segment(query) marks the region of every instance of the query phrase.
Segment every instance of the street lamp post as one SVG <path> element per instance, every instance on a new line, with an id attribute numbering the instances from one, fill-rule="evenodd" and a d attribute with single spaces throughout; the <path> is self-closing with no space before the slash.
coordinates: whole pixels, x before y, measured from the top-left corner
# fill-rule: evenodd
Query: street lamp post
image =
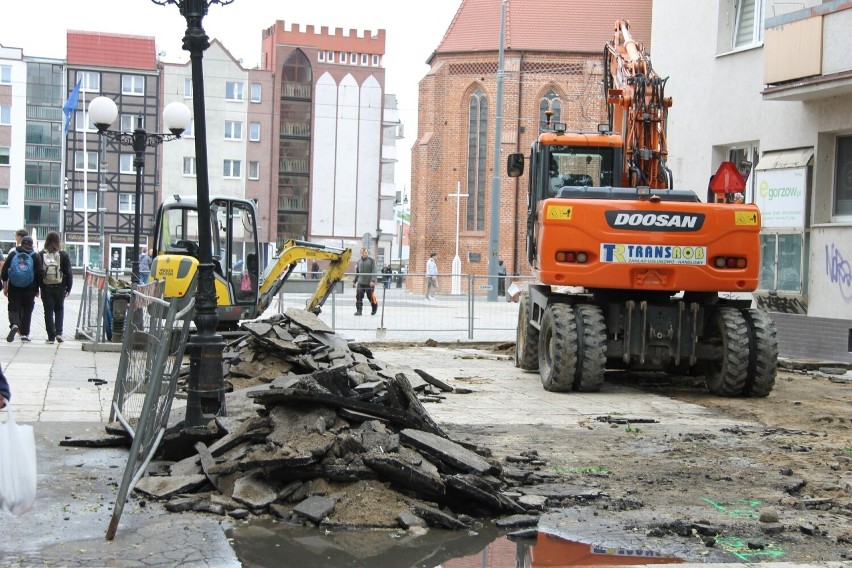
<path id="1" fill-rule="evenodd" d="M 209 39 L 202 26 L 202 21 L 211 4 L 229 5 L 234 0 L 151 0 L 156 4 L 165 6 L 171 4 L 176 5 L 187 24 L 182 47 L 190 53 L 193 95 L 193 111 L 195 131 L 195 139 L 199 250 L 199 284 L 196 296 L 195 322 L 197 330 L 187 344 L 190 360 L 190 368 L 187 389 L 186 425 L 191 428 L 203 427 L 212 416 L 226 415 L 222 361 L 225 343 L 217 331 L 218 321 L 214 268 L 211 248 L 212 244 L 207 154 L 205 105 L 202 58 L 204 52 L 210 45 Z"/>
<path id="2" fill-rule="evenodd" d="M 141 116 L 138 120 L 137 126 L 132 133 L 108 130 L 109 126 L 115 121 L 118 115 L 118 110 L 114 100 L 101 95 L 91 101 L 88 112 L 100 135 L 123 144 L 132 146 L 134 151 L 135 185 L 135 210 L 134 237 L 131 264 L 131 283 L 137 286 L 139 282 L 139 256 L 141 225 L 142 173 L 145 163 L 145 151 L 147 147 L 155 147 L 163 142 L 179 138 L 190 122 L 189 109 L 181 103 L 171 103 L 164 109 L 163 118 L 165 126 L 172 133 L 149 133 L 142 127 Z"/>

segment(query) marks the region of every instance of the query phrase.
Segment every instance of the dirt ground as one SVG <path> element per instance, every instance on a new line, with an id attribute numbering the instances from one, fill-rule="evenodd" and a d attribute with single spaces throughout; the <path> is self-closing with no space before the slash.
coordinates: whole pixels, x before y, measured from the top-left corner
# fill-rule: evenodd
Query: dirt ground
<path id="1" fill-rule="evenodd" d="M 643 424 L 609 424 L 589 421 L 583 429 L 568 432 L 539 427 L 513 428 L 500 436 L 492 429 L 452 431 L 455 438 L 488 444 L 495 453 L 534 450 L 548 462 L 547 470 L 559 473 L 564 480 L 603 489 L 605 497 L 587 502 L 566 502 L 564 511 L 550 509 L 548 525 L 557 527 L 561 535 L 584 541 L 603 532 L 633 534 L 630 544 L 664 548 L 691 560 L 732 561 L 731 555 L 745 562 L 784 561 L 793 563 L 852 560 L 852 380 L 815 371 L 780 370 L 773 392 L 766 398 L 722 398 L 708 394 L 701 378 L 672 378 L 660 375 L 629 376 L 613 372 L 607 379 L 692 403 L 743 421 L 741 426 L 689 435 L 660 431 Z"/>
<path id="2" fill-rule="evenodd" d="M 754 562 L 777 561 L 797 563 L 852 560 L 852 380 L 847 376 L 787 368 L 779 371 L 775 388 L 767 398 L 722 398 L 708 394 L 701 377 L 671 377 L 661 374 L 626 375 L 620 372 L 608 373 L 607 380 L 698 405 L 742 422 L 736 426 L 686 434 L 655 424 L 615 424 L 591 420 L 569 429 L 534 425 L 449 426 L 447 433 L 454 439 L 487 447 L 498 460 L 533 451 L 546 463 L 538 468 L 548 480 L 601 490 L 600 498 L 578 497 L 549 503 L 538 526 L 570 540 L 652 548 L 690 561 L 721 562 Z M 387 515 L 387 499 L 377 499 L 375 492 L 370 500 L 379 506 L 366 508 L 362 499 L 360 514 Z M 378 492 L 380 487 L 367 483 L 359 491 Z M 505 356 L 506 345 L 493 348 Z M 236 389 L 249 385 L 236 380 Z M 529 372 L 530 380 L 537 381 L 537 375 Z"/>

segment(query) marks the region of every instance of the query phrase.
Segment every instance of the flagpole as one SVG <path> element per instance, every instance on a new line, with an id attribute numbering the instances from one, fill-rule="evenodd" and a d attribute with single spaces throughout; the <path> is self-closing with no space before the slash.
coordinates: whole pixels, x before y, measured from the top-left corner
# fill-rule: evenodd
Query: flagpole
<path id="1" fill-rule="evenodd" d="M 82 103 L 84 124 L 82 129 L 83 133 L 83 147 L 84 165 L 83 188 L 83 231 L 84 235 L 83 254 L 83 262 L 84 268 L 89 268 L 89 253 L 88 230 L 88 200 L 87 196 L 88 176 L 88 155 L 87 151 L 88 115 L 86 104 L 86 100 L 85 89 L 82 93 L 83 100 Z"/>

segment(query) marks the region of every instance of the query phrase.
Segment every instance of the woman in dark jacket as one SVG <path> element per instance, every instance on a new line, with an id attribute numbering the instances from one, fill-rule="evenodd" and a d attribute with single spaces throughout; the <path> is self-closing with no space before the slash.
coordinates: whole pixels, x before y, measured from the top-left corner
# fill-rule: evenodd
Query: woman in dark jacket
<path id="1" fill-rule="evenodd" d="M 55 341 L 59 343 L 63 343 L 64 307 L 65 298 L 71 293 L 73 280 L 70 257 L 66 251 L 61 250 L 59 233 L 50 231 L 45 238 L 44 249 L 40 254 L 44 270 L 40 283 L 41 297 L 44 310 L 45 327 L 48 335 L 46 342 L 50 344 Z"/>

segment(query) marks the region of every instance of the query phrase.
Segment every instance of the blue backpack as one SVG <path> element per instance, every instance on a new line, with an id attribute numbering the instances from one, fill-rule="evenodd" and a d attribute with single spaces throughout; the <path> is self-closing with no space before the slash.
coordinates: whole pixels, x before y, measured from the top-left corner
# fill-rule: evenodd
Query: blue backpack
<path id="1" fill-rule="evenodd" d="M 9 281 L 11 285 L 20 288 L 25 288 L 30 286 L 33 282 L 35 277 L 33 255 L 36 253 L 16 252 L 8 271 Z"/>

